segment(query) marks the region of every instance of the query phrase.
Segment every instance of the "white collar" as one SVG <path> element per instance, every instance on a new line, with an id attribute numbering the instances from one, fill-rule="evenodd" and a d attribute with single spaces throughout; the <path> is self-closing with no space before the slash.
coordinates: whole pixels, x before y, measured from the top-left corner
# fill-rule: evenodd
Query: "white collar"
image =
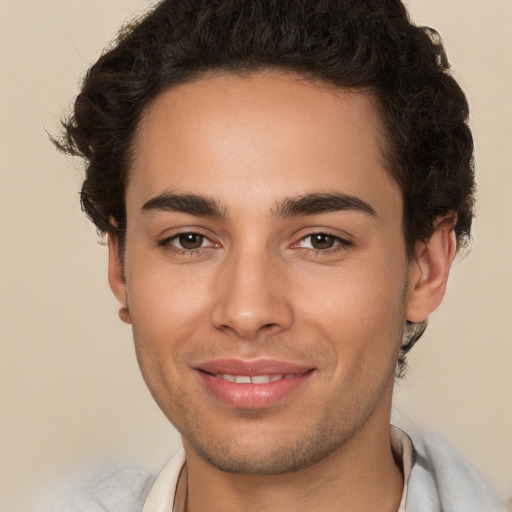
<path id="1" fill-rule="evenodd" d="M 391 424 L 390 431 L 392 450 L 396 458 L 402 461 L 402 468 L 404 479 L 404 486 L 398 512 L 406 512 L 406 505 L 410 475 L 414 464 L 414 448 L 411 440 L 407 434 Z"/>
<path id="2" fill-rule="evenodd" d="M 164 468 L 158 476 L 151 489 L 147 497 L 143 507 L 142 512 L 174 512 L 173 507 L 176 490 L 179 477 L 185 463 L 185 453 L 182 448 Z"/>

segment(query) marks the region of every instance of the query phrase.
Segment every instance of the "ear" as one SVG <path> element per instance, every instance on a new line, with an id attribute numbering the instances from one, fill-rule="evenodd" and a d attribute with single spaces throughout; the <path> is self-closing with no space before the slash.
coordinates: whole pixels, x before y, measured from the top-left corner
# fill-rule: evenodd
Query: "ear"
<path id="1" fill-rule="evenodd" d="M 122 321 L 128 324 L 131 324 L 131 320 L 128 308 L 126 285 L 123 268 L 118 237 L 109 234 L 107 238 L 108 242 L 108 251 L 109 255 L 108 266 L 108 279 L 110 287 L 120 304 L 119 315 Z"/>
<path id="2" fill-rule="evenodd" d="M 406 318 L 409 322 L 418 323 L 424 321 L 440 304 L 444 296 L 449 273 L 456 251 L 456 237 L 453 229 L 457 219 L 451 217 L 443 217 L 436 219 L 434 232 L 428 241 L 417 243 L 415 256 L 409 267 L 409 285 L 407 297 Z"/>

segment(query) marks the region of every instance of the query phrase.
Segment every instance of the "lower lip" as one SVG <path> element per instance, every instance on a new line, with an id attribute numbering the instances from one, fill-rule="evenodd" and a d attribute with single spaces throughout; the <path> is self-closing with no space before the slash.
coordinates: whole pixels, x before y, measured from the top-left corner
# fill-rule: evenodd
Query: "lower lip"
<path id="1" fill-rule="evenodd" d="M 283 379 L 265 384 L 239 384 L 233 383 L 199 370 L 198 374 L 207 390 L 224 403 L 237 408 L 252 409 L 264 408 L 275 404 L 281 400 L 297 391 L 306 381 L 311 376 L 313 372 L 309 371 L 292 378 Z"/>

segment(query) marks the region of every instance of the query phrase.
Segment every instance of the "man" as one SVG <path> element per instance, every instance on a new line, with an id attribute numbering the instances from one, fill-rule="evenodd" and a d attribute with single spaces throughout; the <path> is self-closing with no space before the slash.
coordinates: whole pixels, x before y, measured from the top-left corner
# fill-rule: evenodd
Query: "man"
<path id="1" fill-rule="evenodd" d="M 145 381 L 163 412 L 182 434 L 184 450 L 155 478 L 142 476 L 133 495 L 122 499 L 123 510 L 165 511 L 268 510 L 474 511 L 503 509 L 480 478 L 439 440 L 414 440 L 389 424 L 394 380 L 404 367 L 406 354 L 423 333 L 428 316 L 441 303 L 453 257 L 470 235 L 474 188 L 471 135 L 467 125 L 468 109 L 464 95 L 448 72 L 446 57 L 434 31 L 412 25 L 400 1 L 197 1 L 164 2 L 121 34 L 118 41 L 88 72 L 59 148 L 85 159 L 87 176 L 82 189 L 82 206 L 98 228 L 109 237 L 109 283 L 120 304 L 120 319 L 132 325 L 137 356 Z M 108 480 L 102 507 L 114 510 L 126 484 Z"/>

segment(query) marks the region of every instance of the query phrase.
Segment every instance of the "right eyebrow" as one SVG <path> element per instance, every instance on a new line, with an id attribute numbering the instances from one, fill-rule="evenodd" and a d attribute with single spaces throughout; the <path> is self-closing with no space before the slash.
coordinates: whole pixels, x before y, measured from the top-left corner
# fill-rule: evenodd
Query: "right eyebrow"
<path id="1" fill-rule="evenodd" d="M 141 211 L 144 214 L 155 212 L 170 212 L 168 211 L 187 213 L 194 215 L 218 218 L 225 218 L 225 212 L 214 199 L 204 196 L 192 194 L 186 194 L 164 193 L 150 199 L 142 206 Z"/>

